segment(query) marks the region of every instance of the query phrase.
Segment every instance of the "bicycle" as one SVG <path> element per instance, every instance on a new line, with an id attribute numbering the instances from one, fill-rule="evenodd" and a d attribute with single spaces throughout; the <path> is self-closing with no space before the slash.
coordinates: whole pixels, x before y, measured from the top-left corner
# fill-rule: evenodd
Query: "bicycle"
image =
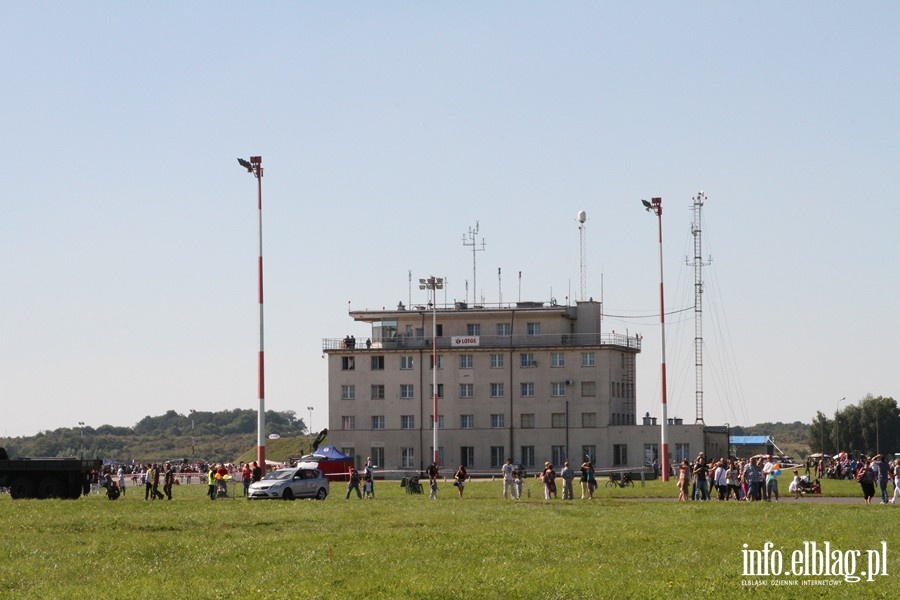
<path id="1" fill-rule="evenodd" d="M 634 487 L 634 483 L 629 473 L 624 473 L 620 475 L 616 474 L 610 474 L 608 480 L 605 484 L 605 487 L 615 487 L 624 488 L 628 486 Z"/>

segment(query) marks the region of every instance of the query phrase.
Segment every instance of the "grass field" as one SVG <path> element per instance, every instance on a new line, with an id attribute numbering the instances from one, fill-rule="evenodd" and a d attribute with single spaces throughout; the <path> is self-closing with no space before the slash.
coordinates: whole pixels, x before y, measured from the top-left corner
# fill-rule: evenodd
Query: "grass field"
<path id="1" fill-rule="evenodd" d="M 531 496 L 518 501 L 502 500 L 500 482 L 470 482 L 460 502 L 451 483 L 441 484 L 438 499 L 406 494 L 395 481 L 378 481 L 375 500 L 344 500 L 345 487 L 337 483 L 326 501 L 247 501 L 242 498 L 209 501 L 204 485 L 176 486 L 174 501 L 145 502 L 136 487 L 114 502 L 97 495 L 72 501 L 0 499 L 3 544 L 0 548 L 0 598 L 233 598 L 272 597 L 341 598 L 680 598 L 738 593 L 787 598 L 896 597 L 900 562 L 897 558 L 896 527 L 900 513 L 894 506 L 865 505 L 852 482 L 826 482 L 825 493 L 859 498 L 852 504 L 817 503 L 783 497 L 780 503 L 673 502 L 652 498 L 674 498 L 674 484 L 656 481 L 627 490 L 599 488 L 592 501 L 545 501 L 538 481 L 530 482 Z M 838 563 L 848 569 L 851 551 L 862 551 L 853 572 L 866 571 L 867 550 L 879 550 L 886 540 L 887 575 L 852 583 L 842 577 L 744 576 L 743 544 L 760 551 L 768 541 L 784 556 L 784 570 L 790 569 L 792 553 L 812 541 L 843 553 Z"/>

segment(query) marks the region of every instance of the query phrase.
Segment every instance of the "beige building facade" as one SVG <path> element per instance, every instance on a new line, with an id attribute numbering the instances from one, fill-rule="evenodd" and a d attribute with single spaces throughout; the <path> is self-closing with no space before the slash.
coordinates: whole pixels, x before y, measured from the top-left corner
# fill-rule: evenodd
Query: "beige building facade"
<path id="1" fill-rule="evenodd" d="M 588 456 L 599 469 L 635 471 L 659 458 L 660 428 L 649 415 L 637 418 L 636 359 L 641 349 L 641 336 L 601 332 L 601 303 L 587 300 L 566 306 L 537 302 L 520 302 L 503 306 L 402 306 L 394 310 L 350 311 L 351 318 L 372 327 L 368 339 L 324 339 L 322 348 L 328 359 L 329 403 L 329 442 L 362 464 L 368 457 L 383 470 L 422 470 L 433 458 L 433 380 L 437 381 L 439 463 L 444 470 L 464 464 L 471 473 L 496 472 L 509 456 L 531 470 L 540 470 L 546 460 L 558 466 L 568 459 L 575 468 Z M 673 421 L 668 433 L 671 460 L 695 456 L 700 450 L 716 456 L 715 447 L 727 448 L 725 435 L 719 440 L 712 428 Z M 437 372 L 433 372 L 433 342 L 436 346 Z"/>

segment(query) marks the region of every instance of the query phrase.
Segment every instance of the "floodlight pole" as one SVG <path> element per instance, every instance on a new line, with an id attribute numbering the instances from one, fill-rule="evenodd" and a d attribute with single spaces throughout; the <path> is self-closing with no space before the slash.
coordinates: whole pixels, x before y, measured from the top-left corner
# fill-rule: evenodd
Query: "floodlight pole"
<path id="1" fill-rule="evenodd" d="M 841 454 L 840 445 L 839 416 L 839 409 L 840 403 L 846 401 L 846 396 L 837 401 L 836 406 L 835 420 L 836 440 L 836 453 Z"/>
<path id="2" fill-rule="evenodd" d="M 661 198 L 652 198 L 650 202 L 642 201 L 647 211 L 655 214 L 658 218 L 659 259 L 660 277 L 660 321 L 661 343 L 661 466 L 662 480 L 665 482 L 669 480 L 669 469 L 668 434 L 666 364 L 665 317 L 664 303 L 662 225 L 662 213 Z"/>
<path id="3" fill-rule="evenodd" d="M 266 472 L 265 419 L 264 350 L 264 321 L 263 298 L 263 273 L 262 200 L 262 193 L 261 180 L 263 176 L 262 156 L 251 156 L 249 162 L 238 157 L 239 164 L 250 172 L 257 179 L 258 197 L 258 291 L 259 325 L 258 378 L 258 400 L 257 463 L 263 474 Z"/>
<path id="4" fill-rule="evenodd" d="M 433 424 L 433 460 L 435 466 L 439 466 L 438 429 L 438 407 L 437 366 L 437 340 L 436 317 L 436 290 L 443 289 L 444 279 L 432 276 L 426 280 L 420 278 L 420 289 L 427 289 L 431 291 L 432 297 L 432 368 Z"/>

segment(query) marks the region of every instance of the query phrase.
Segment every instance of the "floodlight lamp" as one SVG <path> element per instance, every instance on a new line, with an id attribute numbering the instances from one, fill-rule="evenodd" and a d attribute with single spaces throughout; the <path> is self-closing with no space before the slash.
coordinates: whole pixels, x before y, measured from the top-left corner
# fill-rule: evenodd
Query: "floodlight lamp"
<path id="1" fill-rule="evenodd" d="M 251 163 L 246 160 L 241 158 L 237 158 L 237 160 L 242 167 L 246 168 L 249 173 L 252 173 L 253 171 Z"/>

